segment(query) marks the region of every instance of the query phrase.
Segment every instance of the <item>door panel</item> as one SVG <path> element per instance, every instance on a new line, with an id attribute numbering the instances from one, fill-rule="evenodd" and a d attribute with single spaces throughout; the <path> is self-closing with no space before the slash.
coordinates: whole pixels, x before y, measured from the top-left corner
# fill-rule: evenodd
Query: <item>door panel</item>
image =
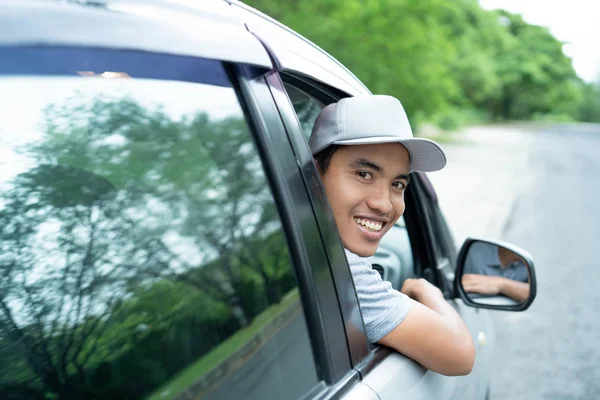
<path id="1" fill-rule="evenodd" d="M 353 388 L 346 395 L 342 396 L 340 400 L 380 400 L 380 398 L 374 390 L 367 385 L 362 382 L 357 382 Z"/>
<path id="2" fill-rule="evenodd" d="M 484 399 L 490 382 L 491 372 L 489 365 L 492 350 L 495 343 L 495 333 L 491 319 L 487 310 L 477 309 L 467 306 L 459 299 L 450 300 L 450 303 L 457 311 L 461 316 L 466 324 L 474 343 L 476 352 L 476 360 L 472 373 L 466 376 L 457 378 L 457 384 L 450 398 L 452 400 L 475 399 Z"/>
<path id="3" fill-rule="evenodd" d="M 451 394 L 455 391 L 456 383 L 456 378 L 444 376 L 433 372 L 426 369 L 414 361 L 396 352 L 392 352 L 386 359 L 379 364 L 369 373 L 364 377 L 363 382 L 376 392 L 381 400 L 403 399 L 412 400 L 444 400 L 449 399 Z"/>
<path id="4" fill-rule="evenodd" d="M 476 351 L 476 360 L 473 370 L 469 375 L 453 378 L 456 384 L 448 395 L 450 399 L 484 399 L 489 381 L 489 372 L 487 368 L 489 356 L 493 341 L 493 331 L 488 314 L 468 306 L 458 299 L 452 299 L 448 301 L 459 314 L 465 323 L 474 342 Z M 456 263 L 456 245 L 437 202 L 436 192 L 424 173 L 420 181 L 420 198 L 424 211 L 424 217 L 423 221 L 430 231 L 429 236 L 435 256 L 435 269 L 440 288 L 447 297 L 452 297 L 451 287 L 454 276 L 454 270 Z"/>

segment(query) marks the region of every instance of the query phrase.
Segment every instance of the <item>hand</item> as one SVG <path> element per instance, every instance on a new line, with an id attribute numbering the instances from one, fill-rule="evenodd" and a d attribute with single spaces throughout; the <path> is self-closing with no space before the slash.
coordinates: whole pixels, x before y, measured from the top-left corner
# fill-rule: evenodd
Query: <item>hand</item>
<path id="1" fill-rule="evenodd" d="M 426 280 L 422 278 L 416 279 L 408 278 L 410 279 L 406 279 L 400 291 L 416 301 L 420 302 L 423 297 L 433 296 L 443 299 L 443 295 L 441 291 L 435 286 L 430 283 Z"/>
<path id="2" fill-rule="evenodd" d="M 501 293 L 503 278 L 494 276 L 481 275 L 477 274 L 464 274 L 462 280 L 462 284 L 465 291 L 469 293 L 475 293 L 489 295 L 496 295 Z"/>

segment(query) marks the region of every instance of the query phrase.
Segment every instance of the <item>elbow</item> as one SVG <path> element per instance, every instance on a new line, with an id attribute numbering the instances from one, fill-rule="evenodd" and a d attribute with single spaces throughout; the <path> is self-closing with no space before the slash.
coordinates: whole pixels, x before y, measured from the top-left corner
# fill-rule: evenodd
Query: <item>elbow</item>
<path id="1" fill-rule="evenodd" d="M 462 376 L 470 374 L 472 371 L 475 363 L 476 355 L 474 344 L 470 336 L 468 338 L 462 346 L 457 357 L 458 361 L 454 371 L 453 376 Z"/>
<path id="2" fill-rule="evenodd" d="M 474 344 L 470 337 L 459 346 L 457 346 L 456 351 L 453 358 L 453 362 L 441 373 L 447 376 L 462 376 L 469 375 L 472 371 L 474 366 L 476 355 Z"/>
<path id="3" fill-rule="evenodd" d="M 472 372 L 474 365 L 475 360 L 475 356 L 474 355 L 471 357 L 467 358 L 457 367 L 455 371 L 451 376 L 463 376 L 468 375 Z"/>

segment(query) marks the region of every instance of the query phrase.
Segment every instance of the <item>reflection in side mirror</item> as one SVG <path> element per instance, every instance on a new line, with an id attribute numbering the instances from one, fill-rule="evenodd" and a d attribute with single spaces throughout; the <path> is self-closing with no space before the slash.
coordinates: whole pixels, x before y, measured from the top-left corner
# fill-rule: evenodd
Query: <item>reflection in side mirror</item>
<path id="1" fill-rule="evenodd" d="M 457 270 L 457 278 L 455 284 L 457 291 L 466 303 L 476 307 L 505 310 L 522 311 L 529 307 L 535 297 L 535 273 L 532 259 L 526 252 L 509 244 L 475 239 L 467 239 L 461 250 Z"/>

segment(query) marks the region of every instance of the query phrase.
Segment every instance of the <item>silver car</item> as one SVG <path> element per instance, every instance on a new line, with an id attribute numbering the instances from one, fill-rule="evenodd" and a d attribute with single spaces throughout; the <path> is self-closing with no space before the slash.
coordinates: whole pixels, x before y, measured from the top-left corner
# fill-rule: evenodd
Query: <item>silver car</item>
<path id="1" fill-rule="evenodd" d="M 536 289 L 534 265 L 528 253 L 505 243 L 469 238 L 458 252 L 426 175 L 415 172 L 406 195 L 406 213 L 382 241 L 372 266 L 397 289 L 408 277 L 423 277 L 438 286 L 467 323 L 478 353 L 471 375 L 450 378 L 430 371 L 391 349 L 367 343 L 353 282 L 332 215 L 307 144 L 315 117 L 324 106 L 343 97 L 370 94 L 370 90 L 339 62 L 300 35 L 238 1 L 0 1 L 0 399 L 382 399 L 486 399 L 493 371 L 488 368 L 495 336 L 486 309 L 524 311 L 534 301 Z M 485 254 L 507 260 L 523 296 L 469 290 L 465 276 L 486 275 Z"/>

